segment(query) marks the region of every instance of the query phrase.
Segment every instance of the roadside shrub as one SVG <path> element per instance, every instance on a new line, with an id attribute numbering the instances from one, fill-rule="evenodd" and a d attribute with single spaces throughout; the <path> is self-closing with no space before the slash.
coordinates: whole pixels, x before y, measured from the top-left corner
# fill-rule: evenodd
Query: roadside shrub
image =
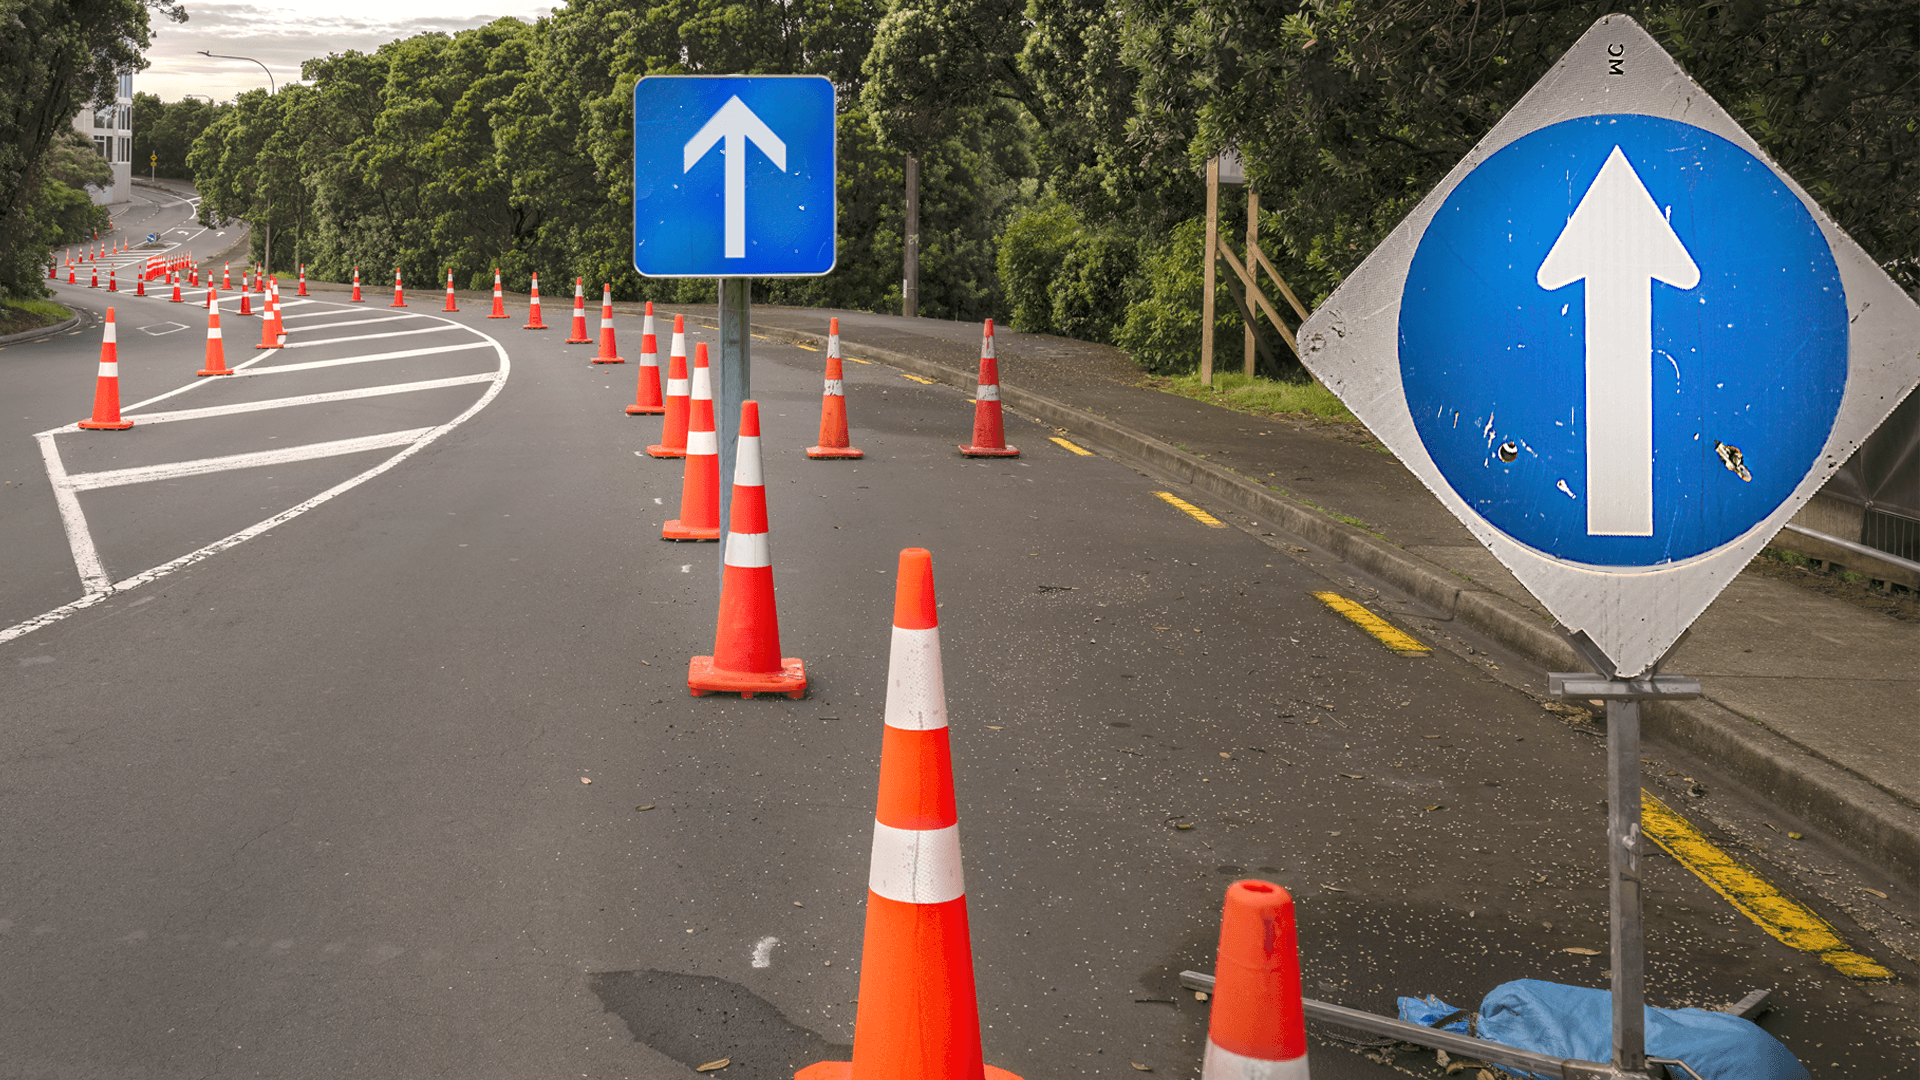
<path id="1" fill-rule="evenodd" d="M 1073 211 L 1062 199 L 1049 195 L 1013 217 L 1000 237 L 995 264 L 1008 305 L 1011 328 L 1024 332 L 1046 333 L 1054 331 L 1052 281 L 1075 242 L 1082 225 Z"/>
<path id="2" fill-rule="evenodd" d="M 1202 252 L 1205 240 L 1205 219 L 1197 218 L 1178 223 L 1159 244 L 1145 245 L 1139 259 L 1140 285 L 1112 339 L 1141 367 L 1156 374 L 1179 374 L 1198 370 L 1203 286 Z M 1242 339 L 1242 323 L 1231 295 L 1220 277 L 1216 277 L 1215 320 L 1216 370 L 1223 355 L 1222 343 L 1230 343 L 1230 351 L 1237 359 Z"/>

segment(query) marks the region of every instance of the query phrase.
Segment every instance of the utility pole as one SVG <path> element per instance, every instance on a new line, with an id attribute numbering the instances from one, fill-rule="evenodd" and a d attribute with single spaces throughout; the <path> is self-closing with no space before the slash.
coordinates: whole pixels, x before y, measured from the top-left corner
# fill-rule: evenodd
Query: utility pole
<path id="1" fill-rule="evenodd" d="M 906 158 L 906 203 L 904 232 L 903 299 L 902 314 L 907 317 L 917 317 L 919 286 L 919 193 L 920 161 L 917 155 L 909 154 Z"/>

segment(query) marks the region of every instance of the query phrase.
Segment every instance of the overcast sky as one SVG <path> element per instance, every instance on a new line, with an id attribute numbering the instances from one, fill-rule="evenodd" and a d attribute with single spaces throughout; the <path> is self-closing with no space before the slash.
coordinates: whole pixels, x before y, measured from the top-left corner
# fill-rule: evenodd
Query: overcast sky
<path id="1" fill-rule="evenodd" d="M 153 42 L 146 56 L 152 66 L 134 76 L 135 89 L 174 102 L 189 93 L 227 99 L 246 90 L 266 87 L 268 75 L 255 63 L 198 56 L 199 50 L 256 58 L 267 66 L 279 86 L 298 80 L 301 61 L 349 50 L 370 51 L 389 41 L 428 31 L 452 31 L 479 26 L 505 15 L 532 21 L 556 5 L 556 0 L 401 0 L 310 0 L 297 6 L 277 0 L 230 2 L 184 0 L 190 21 L 178 25 L 155 15 Z"/>

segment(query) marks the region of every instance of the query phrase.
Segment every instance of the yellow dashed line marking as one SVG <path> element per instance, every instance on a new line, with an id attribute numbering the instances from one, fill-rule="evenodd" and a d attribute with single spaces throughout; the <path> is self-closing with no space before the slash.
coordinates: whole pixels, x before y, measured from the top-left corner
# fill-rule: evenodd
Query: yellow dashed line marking
<path id="1" fill-rule="evenodd" d="M 1333 592 L 1314 592 L 1313 596 L 1375 637 L 1389 648 L 1403 655 L 1422 656 L 1430 654 L 1430 649 L 1357 603 Z"/>
<path id="2" fill-rule="evenodd" d="M 1226 524 L 1204 510 L 1168 492 L 1156 491 L 1155 495 L 1169 504 L 1181 510 L 1198 521 L 1212 528 L 1225 528 Z"/>
<path id="3" fill-rule="evenodd" d="M 856 363 L 864 365 L 870 365 L 874 362 L 843 355 L 842 359 L 848 362 Z"/>
<path id="4" fill-rule="evenodd" d="M 815 347 L 799 343 L 792 343 L 797 347 L 809 351 L 819 351 L 818 347 Z"/>
<path id="5" fill-rule="evenodd" d="M 908 379 L 919 383 L 931 385 L 934 383 L 934 380 L 905 373 L 899 373 L 902 378 Z"/>
<path id="6" fill-rule="evenodd" d="M 1050 441 L 1079 456 L 1092 456 L 1092 452 L 1081 447 L 1062 437 L 1051 437 Z"/>
<path id="7" fill-rule="evenodd" d="M 1693 826 L 1649 792 L 1642 791 L 1642 831 L 1772 937 L 1795 949 L 1816 954 L 1824 963 L 1855 979 L 1892 979 L 1894 973 L 1871 958 L 1851 950 L 1830 924 L 1799 902 L 1787 896 L 1751 868 L 1719 849 Z"/>

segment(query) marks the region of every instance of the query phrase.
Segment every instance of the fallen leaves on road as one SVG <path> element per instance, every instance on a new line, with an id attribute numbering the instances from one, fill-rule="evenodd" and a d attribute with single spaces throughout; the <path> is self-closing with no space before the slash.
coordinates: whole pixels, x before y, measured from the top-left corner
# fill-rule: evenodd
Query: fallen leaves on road
<path id="1" fill-rule="evenodd" d="M 1138 1062 L 1130 1062 L 1133 1069 L 1143 1072 L 1150 1072 L 1154 1071 L 1152 1067 Z"/>
<path id="2" fill-rule="evenodd" d="M 644 812 L 654 809 L 656 804 L 646 804 L 634 807 L 636 812 Z"/>
<path id="3" fill-rule="evenodd" d="M 1561 952 L 1585 956 L 1595 956 L 1600 955 L 1599 950 L 1581 947 L 1567 947 L 1560 950 Z"/>
<path id="4" fill-rule="evenodd" d="M 590 785 L 593 781 L 587 777 L 580 777 L 580 782 L 584 785 Z"/>
<path id="5" fill-rule="evenodd" d="M 1859 891 L 1865 892 L 1881 899 L 1887 899 L 1889 894 L 1873 888 L 1862 886 L 1858 886 Z"/>
<path id="6" fill-rule="evenodd" d="M 1427 812 L 1431 812 L 1445 809 L 1444 804 L 1433 804 L 1422 808 Z"/>
<path id="7" fill-rule="evenodd" d="M 1364 779 L 1365 775 L 1355 774 L 1340 773 L 1336 775 L 1346 778 L 1355 779 Z"/>
<path id="8" fill-rule="evenodd" d="M 702 1073 L 716 1071 L 727 1067 L 731 1061 L 730 1057 L 713 1060 L 703 1063 L 695 1067 L 695 1071 Z"/>

